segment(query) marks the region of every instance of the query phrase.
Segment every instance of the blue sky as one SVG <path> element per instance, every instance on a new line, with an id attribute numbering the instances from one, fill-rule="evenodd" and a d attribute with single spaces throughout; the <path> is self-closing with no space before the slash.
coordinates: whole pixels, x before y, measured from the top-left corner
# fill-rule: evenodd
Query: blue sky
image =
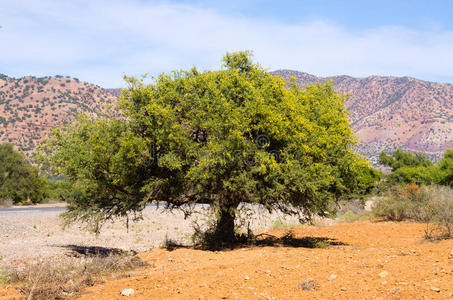
<path id="1" fill-rule="evenodd" d="M 154 75 L 174 69 L 189 68 L 195 65 L 201 69 L 218 69 L 224 52 L 244 49 L 253 50 L 257 61 L 268 70 L 293 69 L 321 76 L 345 74 L 358 77 L 378 75 L 410 76 L 426 80 L 453 83 L 453 1 L 441 0 L 421 1 L 413 0 L 347 1 L 306 0 L 296 1 L 245 0 L 218 1 L 208 0 L 153 1 L 142 0 L 9 0 L 1 0 L 0 8 L 0 73 L 16 77 L 26 76 L 67 75 L 105 87 L 123 87 L 123 74 L 139 76 L 145 73 Z"/>

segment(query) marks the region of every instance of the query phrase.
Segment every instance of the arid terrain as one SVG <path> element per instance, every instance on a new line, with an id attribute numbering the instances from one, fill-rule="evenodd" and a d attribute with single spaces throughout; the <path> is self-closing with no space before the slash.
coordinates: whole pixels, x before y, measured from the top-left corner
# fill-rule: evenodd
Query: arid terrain
<path id="1" fill-rule="evenodd" d="M 260 246 L 238 248 L 233 250 L 215 251 L 206 251 L 183 247 L 170 250 L 161 248 L 157 248 L 137 254 L 150 266 L 130 272 L 129 277 L 90 287 L 83 292 L 80 299 L 442 299 L 451 298 L 453 294 L 453 240 L 430 242 L 424 240 L 424 224 L 359 221 L 352 223 L 343 223 L 327 226 L 305 226 L 294 228 L 290 236 L 286 230 L 269 232 L 273 237 L 261 235 L 268 240 Z M 0 290 L 0 299 L 20 299 L 19 293 L 13 288 Z M 126 288 L 134 289 L 134 294 L 127 298 L 119 293 Z"/>
<path id="2" fill-rule="evenodd" d="M 97 86 L 79 81 L 79 79 L 60 76 L 38 78 L 29 76 L 16 79 L 0 74 L 0 142 L 9 142 L 15 145 L 19 151 L 29 156 L 38 148 L 43 138 L 47 136 L 52 129 L 70 123 L 78 113 L 87 113 L 95 116 L 105 113 L 107 106 L 118 102 L 117 97 L 110 92 Z"/>

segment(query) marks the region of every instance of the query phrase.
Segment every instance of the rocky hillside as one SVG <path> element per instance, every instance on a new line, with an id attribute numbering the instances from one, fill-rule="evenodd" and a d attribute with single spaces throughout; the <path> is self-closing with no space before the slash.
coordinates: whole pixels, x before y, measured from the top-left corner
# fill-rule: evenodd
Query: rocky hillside
<path id="1" fill-rule="evenodd" d="M 390 152 L 398 148 L 425 153 L 432 159 L 437 160 L 447 148 L 453 148 L 453 84 L 443 84 L 424 81 L 408 77 L 390 77 L 372 76 L 364 78 L 355 78 L 347 76 L 338 76 L 323 78 L 301 72 L 286 70 L 273 71 L 273 75 L 280 75 L 287 79 L 294 76 L 301 86 L 327 81 L 331 81 L 339 90 L 351 95 L 345 104 L 350 114 L 351 123 L 359 136 L 360 152 L 376 162 L 378 154 L 382 151 Z"/>
<path id="2" fill-rule="evenodd" d="M 271 73 L 286 78 L 295 77 L 301 86 L 329 80 L 341 91 L 351 95 L 345 104 L 349 111 L 351 122 L 359 137 L 359 151 L 376 163 L 378 154 L 382 151 L 390 152 L 398 148 L 426 153 L 431 159 L 438 159 L 447 148 L 453 148 L 453 85 L 427 82 L 407 77 L 384 77 L 374 76 L 363 78 L 354 78 L 347 76 L 338 76 L 323 78 L 296 71 L 280 70 Z M 51 129 L 72 121 L 77 113 L 84 112 L 96 115 L 104 114 L 107 105 L 116 103 L 120 93 L 120 89 L 104 89 L 72 78 L 60 76 L 39 78 L 34 77 L 12 78 L 0 74 L 0 142 L 11 142 L 21 151 L 30 156 Z"/>
<path id="3" fill-rule="evenodd" d="M 117 97 L 110 92 L 97 86 L 81 82 L 78 79 L 60 76 L 39 78 L 33 77 L 25 77 L 17 79 L 8 77 L 0 74 L 0 142 L 11 142 L 22 152 L 29 156 L 38 146 L 51 129 L 72 121 L 78 113 L 84 112 L 95 115 L 99 115 L 106 111 L 106 106 L 117 102 Z"/>

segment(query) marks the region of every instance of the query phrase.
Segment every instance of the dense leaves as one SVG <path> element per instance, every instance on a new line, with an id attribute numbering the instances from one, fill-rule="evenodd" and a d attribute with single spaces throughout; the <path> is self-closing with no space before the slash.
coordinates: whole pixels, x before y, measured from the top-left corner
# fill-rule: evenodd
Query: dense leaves
<path id="1" fill-rule="evenodd" d="M 424 155 L 417 153 L 405 152 L 401 150 L 396 150 L 391 156 L 383 152 L 380 155 L 380 163 L 393 169 L 386 177 L 387 184 L 406 184 L 429 185 L 434 183 L 442 185 L 446 185 L 453 186 L 453 149 L 445 151 L 443 158 L 436 164 L 431 163 Z"/>
<path id="2" fill-rule="evenodd" d="M 309 219 L 313 214 L 326 215 L 331 211 L 331 203 L 356 191 L 364 184 L 368 186 L 373 180 L 367 165 L 352 151 L 355 140 L 343 104 L 344 96 L 337 94 L 330 84 L 318 84 L 302 90 L 293 83 L 285 83 L 282 78 L 273 76 L 251 61 L 249 52 L 239 52 L 225 55 L 224 68 L 218 71 L 201 72 L 194 68 L 189 71 L 177 71 L 161 75 L 148 84 L 134 78 L 125 78 L 130 86 L 125 90 L 120 108 L 123 114 L 123 118 L 95 119 L 83 116 L 74 124 L 54 132 L 45 149 L 49 154 L 47 158 L 55 173 L 62 174 L 72 181 L 77 190 L 70 202 L 69 220 L 103 220 L 111 217 L 141 211 L 146 204 L 153 201 L 164 201 L 172 207 L 196 203 L 205 203 L 217 208 L 219 219 L 218 226 L 227 239 L 232 238 L 236 208 L 243 202 L 263 204 L 268 209 L 280 209 L 287 213 L 301 213 Z M 359 182 L 360 177 L 367 178 Z"/>
<path id="3" fill-rule="evenodd" d="M 0 144 L 0 202 L 5 201 L 10 201 L 16 204 L 29 203 L 37 203 L 42 202 L 45 198 L 47 190 L 47 182 L 45 177 L 39 176 L 38 169 L 26 161 L 24 156 L 14 149 L 11 144 Z"/>

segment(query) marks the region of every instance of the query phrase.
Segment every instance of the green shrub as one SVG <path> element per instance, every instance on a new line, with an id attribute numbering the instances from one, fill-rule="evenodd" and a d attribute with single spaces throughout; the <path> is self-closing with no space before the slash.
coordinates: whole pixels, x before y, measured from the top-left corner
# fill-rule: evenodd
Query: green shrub
<path id="1" fill-rule="evenodd" d="M 394 186 L 386 197 L 384 197 L 376 201 L 372 209 L 373 216 L 387 220 L 396 221 L 401 221 L 407 219 L 414 219 L 419 208 L 427 205 L 429 197 L 429 193 L 424 189 L 415 184 L 408 184 L 404 187 Z"/>
<path id="2" fill-rule="evenodd" d="M 361 217 L 361 216 L 355 213 L 351 210 L 347 210 L 346 213 L 341 216 L 340 215 L 340 220 L 344 222 L 354 222 L 360 219 Z"/>
<path id="3" fill-rule="evenodd" d="M 14 149 L 13 144 L 0 144 L 0 200 L 3 202 L 11 201 L 15 204 L 34 203 L 39 203 L 45 200 L 47 190 L 47 181 L 45 177 L 39 175 L 38 169 L 25 160 L 24 156 Z"/>

